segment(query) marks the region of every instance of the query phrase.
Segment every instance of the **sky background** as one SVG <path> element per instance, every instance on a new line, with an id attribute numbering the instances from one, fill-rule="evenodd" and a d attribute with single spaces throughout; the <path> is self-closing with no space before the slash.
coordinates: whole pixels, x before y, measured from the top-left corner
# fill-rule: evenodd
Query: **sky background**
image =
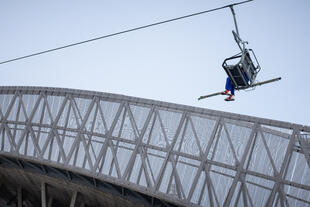
<path id="1" fill-rule="evenodd" d="M 235 7 L 241 37 L 249 42 L 248 47 L 254 50 L 262 68 L 256 80 L 262 81 L 282 76 L 281 81 L 257 87 L 253 92 L 237 91 L 235 102 L 225 102 L 223 95 L 197 102 L 199 96 L 224 90 L 226 75 L 221 66 L 224 59 L 239 52 L 231 32 L 234 28 L 233 19 L 229 8 L 198 16 L 105 39 L 26 59 L 1 65 L 0 86 L 37 86 L 71 88 L 106 92 L 151 99 L 188 105 L 296 123 L 310 126 L 309 64 L 310 32 L 310 0 L 257 0 Z M 140 26 L 226 5 L 237 1 L 219 0 L 133 0 L 129 1 L 113 0 L 88 0 L 55 0 L 51 1 L 33 0 L 22 1 L 12 0 L 1 0 L 0 5 L 0 62 L 14 58 Z"/>

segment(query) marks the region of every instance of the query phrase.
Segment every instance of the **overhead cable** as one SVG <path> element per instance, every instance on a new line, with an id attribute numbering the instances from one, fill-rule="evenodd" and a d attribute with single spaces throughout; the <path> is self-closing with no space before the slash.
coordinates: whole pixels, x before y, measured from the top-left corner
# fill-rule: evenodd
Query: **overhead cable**
<path id="1" fill-rule="evenodd" d="M 55 51 L 64 49 L 66 48 L 75 46 L 87 43 L 114 36 L 139 30 L 167 23 L 187 18 L 208 13 L 226 8 L 242 4 L 249 2 L 254 0 L 246 0 L 248 1 L 244 1 L 216 8 L 199 12 L 171 19 L 154 23 L 134 28 L 114 33 L 94 38 L 83 41 L 78 42 L 47 50 L 35 53 L 28 55 L 15 58 L 0 62 L 0 64 L 3 64 L 28 58 Z"/>

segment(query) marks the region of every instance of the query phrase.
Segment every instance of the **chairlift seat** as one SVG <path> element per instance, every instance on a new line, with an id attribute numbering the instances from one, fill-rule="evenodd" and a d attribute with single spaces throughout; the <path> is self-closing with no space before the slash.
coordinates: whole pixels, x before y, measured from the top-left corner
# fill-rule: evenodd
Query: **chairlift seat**
<path id="1" fill-rule="evenodd" d="M 254 53 L 252 49 L 246 49 L 242 54 L 233 56 L 224 60 L 222 66 L 230 79 L 237 90 L 249 88 L 255 81 L 258 71 L 259 73 L 260 67 Z M 254 56 L 256 61 L 254 64 L 253 62 L 250 55 L 250 51 Z M 233 61 L 235 62 L 233 63 L 229 63 Z"/>

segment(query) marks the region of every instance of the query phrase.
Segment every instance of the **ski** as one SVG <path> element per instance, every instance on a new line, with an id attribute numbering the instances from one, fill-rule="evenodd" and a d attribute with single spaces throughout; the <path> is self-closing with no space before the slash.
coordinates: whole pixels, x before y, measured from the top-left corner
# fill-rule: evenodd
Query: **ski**
<path id="1" fill-rule="evenodd" d="M 253 84 L 249 87 L 247 88 L 252 88 L 258 86 L 259 86 L 273 82 L 281 80 L 281 77 L 277 78 L 275 78 L 273 79 L 260 82 L 258 82 Z M 200 96 L 198 99 L 198 101 L 203 99 L 219 95 L 231 95 L 229 94 L 223 94 L 223 92 L 216 92 L 218 93 L 213 93 L 208 95 Z"/>
<path id="2" fill-rule="evenodd" d="M 276 78 L 264 81 L 255 83 L 253 84 L 252 85 L 250 88 L 257 86 L 259 86 L 273 82 L 281 80 L 281 77 L 277 77 L 279 78 Z"/>
<path id="3" fill-rule="evenodd" d="M 216 92 L 218 93 L 213 93 L 208 95 L 200 96 L 198 99 L 198 101 L 203 99 L 215 96 L 220 95 L 231 95 L 229 94 L 223 94 L 223 92 Z"/>

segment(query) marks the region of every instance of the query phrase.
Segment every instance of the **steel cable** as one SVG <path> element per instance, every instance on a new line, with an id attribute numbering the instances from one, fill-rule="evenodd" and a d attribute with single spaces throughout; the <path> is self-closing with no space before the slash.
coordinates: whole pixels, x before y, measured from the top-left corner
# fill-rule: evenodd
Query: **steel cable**
<path id="1" fill-rule="evenodd" d="M 3 64 L 28 58 L 55 51 L 64 49 L 66 48 L 75 46 L 87 43 L 114 36 L 139 30 L 167 23 L 187 18 L 207 13 L 215 11 L 245 3 L 249 2 L 254 0 L 246 0 L 248 1 L 244 1 L 224 6 L 212 9 L 183 16 L 167 20 L 154 23 L 134 28 L 114 33 L 94 38 L 83 41 L 78 42 L 47 50 L 35 53 L 28 55 L 15 58 L 0 62 L 0 64 Z"/>

